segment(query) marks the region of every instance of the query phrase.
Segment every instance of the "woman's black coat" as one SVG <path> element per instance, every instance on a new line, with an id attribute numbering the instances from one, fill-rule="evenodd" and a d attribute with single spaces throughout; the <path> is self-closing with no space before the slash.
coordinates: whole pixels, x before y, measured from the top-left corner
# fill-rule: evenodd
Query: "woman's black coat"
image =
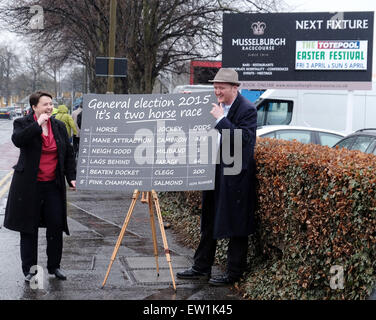
<path id="1" fill-rule="evenodd" d="M 38 199 L 36 184 L 42 147 L 42 129 L 34 118 L 32 113 L 27 116 L 14 120 L 14 128 L 12 136 L 12 140 L 15 146 L 21 149 L 18 161 L 14 167 L 14 172 L 9 192 L 5 213 L 4 226 L 11 230 L 22 232 L 30 233 L 34 232 L 37 227 L 44 227 L 43 223 L 40 219 L 40 206 Z M 58 162 L 56 170 L 56 182 L 63 198 L 64 226 L 65 234 L 69 234 L 67 221 L 66 186 L 64 176 L 68 181 L 75 180 L 75 165 L 73 153 L 73 149 L 69 141 L 66 128 L 64 123 L 51 117 L 50 119 L 52 129 L 57 146 L 58 156 Z"/>

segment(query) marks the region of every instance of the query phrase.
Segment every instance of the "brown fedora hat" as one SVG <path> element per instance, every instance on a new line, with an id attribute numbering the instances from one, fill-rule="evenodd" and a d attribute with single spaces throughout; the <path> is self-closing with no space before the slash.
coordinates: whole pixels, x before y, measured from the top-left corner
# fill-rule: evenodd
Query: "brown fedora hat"
<path id="1" fill-rule="evenodd" d="M 209 82 L 216 82 L 229 83 L 234 84 L 239 86 L 241 84 L 238 80 L 238 74 L 235 70 L 228 68 L 221 68 L 217 73 L 214 79 L 213 80 L 209 80 Z"/>

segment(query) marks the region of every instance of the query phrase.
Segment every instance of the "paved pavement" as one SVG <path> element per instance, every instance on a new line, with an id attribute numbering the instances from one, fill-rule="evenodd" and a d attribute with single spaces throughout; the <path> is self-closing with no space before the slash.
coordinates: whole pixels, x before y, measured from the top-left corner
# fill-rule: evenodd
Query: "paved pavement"
<path id="1" fill-rule="evenodd" d="M 157 275 L 149 217 L 148 206 L 138 201 L 136 205 L 121 245 L 104 288 L 101 288 L 115 245 L 131 201 L 131 193 L 75 191 L 68 190 L 68 220 L 71 236 L 64 236 L 64 245 L 62 267 L 68 275 L 68 281 L 60 281 L 47 274 L 46 265 L 46 254 L 45 229 L 40 229 L 39 238 L 39 252 L 38 263 L 43 269 L 43 281 L 39 281 L 39 288 L 33 289 L 24 280 L 21 270 L 19 240 L 19 234 L 1 227 L 0 232 L 0 300 L 127 300 L 238 300 L 239 297 L 233 289 L 211 287 L 206 282 L 178 280 L 175 276 L 176 272 L 191 266 L 193 251 L 178 244 L 170 229 L 166 230 L 167 241 L 171 254 L 172 266 L 177 288 L 176 293 L 172 287 L 172 281 L 165 255 L 159 229 L 157 231 L 160 273 Z M 0 226 L 3 222 L 5 201 L 0 202 Z M 219 269 L 215 267 L 213 273 L 220 273 Z"/>

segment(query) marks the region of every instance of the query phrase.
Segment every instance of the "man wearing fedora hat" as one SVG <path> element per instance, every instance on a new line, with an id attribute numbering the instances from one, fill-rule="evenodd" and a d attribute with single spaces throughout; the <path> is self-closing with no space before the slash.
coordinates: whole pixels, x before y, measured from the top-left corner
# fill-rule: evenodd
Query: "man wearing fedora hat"
<path id="1" fill-rule="evenodd" d="M 204 191 L 202 195 L 201 236 L 199 245 L 195 253 L 193 266 L 187 270 L 177 273 L 177 277 L 181 279 L 209 279 L 209 283 L 216 286 L 231 285 L 238 281 L 246 269 L 248 246 L 248 237 L 254 230 L 254 213 L 256 204 L 254 147 L 256 142 L 257 112 L 255 105 L 241 95 L 238 91 L 239 84 L 238 75 L 235 70 L 227 68 L 221 68 L 213 79 L 215 94 L 219 104 L 214 103 L 211 113 L 216 119 L 216 128 L 221 135 L 219 152 L 220 160 L 216 167 L 215 190 Z M 226 272 L 218 277 L 211 277 L 211 269 L 214 262 L 217 240 L 222 238 L 229 238 Z M 225 168 L 230 166 L 224 163 L 222 157 L 222 147 L 233 152 L 241 152 L 241 156 L 233 158 L 241 160 L 241 172 L 234 175 L 226 174 Z M 234 129 L 241 129 L 242 146 L 235 146 Z M 230 133 L 229 141 L 221 140 L 226 130 Z M 230 146 L 224 144 L 229 142 Z"/>

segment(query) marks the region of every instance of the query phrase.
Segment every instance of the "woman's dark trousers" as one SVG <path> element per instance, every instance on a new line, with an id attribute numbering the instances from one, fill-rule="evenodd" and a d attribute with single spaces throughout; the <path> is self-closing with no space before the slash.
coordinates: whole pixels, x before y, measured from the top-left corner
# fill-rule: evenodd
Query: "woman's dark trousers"
<path id="1" fill-rule="evenodd" d="M 39 197 L 40 207 L 40 219 L 46 227 L 47 252 L 47 269 L 52 272 L 55 268 L 60 268 L 60 263 L 62 255 L 63 243 L 63 207 L 61 194 L 54 180 L 46 182 L 37 182 L 37 193 Z M 36 227 L 33 233 L 27 233 L 21 232 L 20 250 L 21 250 L 22 269 L 25 276 L 28 274 L 31 267 L 37 265 L 38 257 L 38 227 Z"/>

